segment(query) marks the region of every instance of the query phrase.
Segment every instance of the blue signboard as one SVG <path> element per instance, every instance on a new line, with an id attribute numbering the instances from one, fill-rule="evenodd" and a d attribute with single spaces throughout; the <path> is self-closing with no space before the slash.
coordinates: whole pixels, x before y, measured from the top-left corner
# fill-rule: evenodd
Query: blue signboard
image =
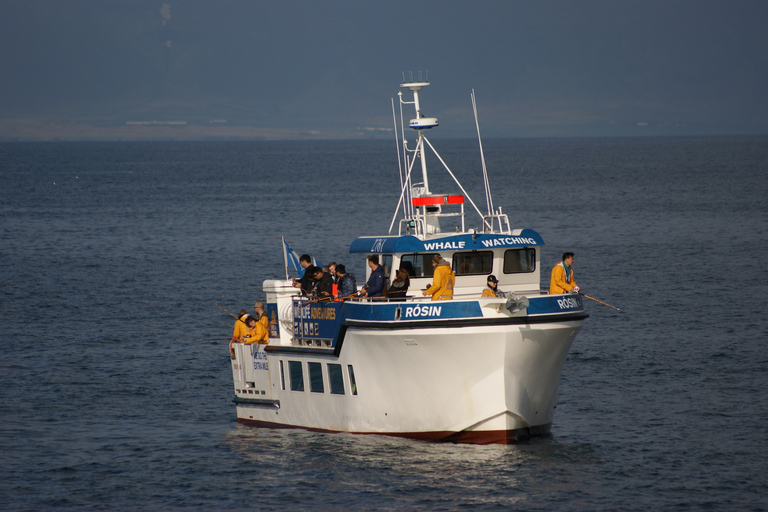
<path id="1" fill-rule="evenodd" d="M 315 303 L 294 301 L 294 336 L 309 339 L 335 339 L 342 321 L 342 314 L 343 302 L 321 302 Z"/>
<path id="2" fill-rule="evenodd" d="M 350 253 L 430 253 L 444 251 L 460 251 L 485 250 L 500 247 L 519 247 L 542 246 L 544 242 L 541 236 L 535 231 L 525 228 L 515 235 L 495 234 L 470 234 L 450 235 L 422 240 L 414 236 L 359 237 L 350 244 Z"/>
<path id="3" fill-rule="evenodd" d="M 580 296 L 575 294 L 569 295 L 556 295 L 531 298 L 527 309 L 528 315 L 533 315 L 557 313 L 582 311 L 584 309 L 582 300 Z"/>
<path id="4" fill-rule="evenodd" d="M 279 338 L 280 336 L 277 304 L 267 302 L 264 307 L 266 318 L 267 316 L 268 322 L 269 338 Z"/>

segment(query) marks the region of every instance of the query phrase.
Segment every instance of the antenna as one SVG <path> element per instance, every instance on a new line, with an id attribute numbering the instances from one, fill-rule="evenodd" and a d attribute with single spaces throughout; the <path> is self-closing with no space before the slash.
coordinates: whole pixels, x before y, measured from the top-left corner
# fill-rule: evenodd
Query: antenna
<path id="1" fill-rule="evenodd" d="M 486 196 L 487 208 L 489 217 L 494 211 L 492 198 L 484 155 L 482 142 L 480 133 L 476 101 L 474 88 L 471 92 L 471 97 L 479 145 L 481 160 L 484 184 Z"/>

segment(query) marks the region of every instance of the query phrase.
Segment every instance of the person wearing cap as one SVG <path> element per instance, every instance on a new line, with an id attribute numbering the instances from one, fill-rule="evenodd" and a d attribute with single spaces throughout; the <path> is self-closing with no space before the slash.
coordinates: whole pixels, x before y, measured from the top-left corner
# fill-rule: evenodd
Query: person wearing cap
<path id="1" fill-rule="evenodd" d="M 482 297 L 498 297 L 502 298 L 506 297 L 505 292 L 498 290 L 498 280 L 494 275 L 490 275 L 487 280 L 487 288 L 483 290 Z"/>
<path id="2" fill-rule="evenodd" d="M 435 268 L 433 275 L 433 282 L 430 287 L 422 291 L 423 296 L 432 295 L 432 301 L 443 300 L 449 300 L 453 299 L 453 292 L 455 280 L 455 274 L 452 270 L 449 262 L 448 262 L 439 255 L 435 255 L 432 259 L 432 263 Z"/>
<path id="3" fill-rule="evenodd" d="M 562 260 L 553 267 L 551 274 L 549 294 L 579 293 L 580 289 L 576 284 L 572 267 L 574 259 L 574 253 L 567 252 L 562 255 Z"/>

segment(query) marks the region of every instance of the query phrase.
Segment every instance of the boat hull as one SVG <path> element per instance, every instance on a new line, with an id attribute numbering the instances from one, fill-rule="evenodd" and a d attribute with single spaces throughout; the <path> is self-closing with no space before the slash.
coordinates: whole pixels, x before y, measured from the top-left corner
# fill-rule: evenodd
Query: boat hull
<path id="1" fill-rule="evenodd" d="M 583 319 L 531 323 L 517 319 L 515 323 L 442 327 L 436 325 L 405 328 L 384 323 L 347 326 L 339 350 L 277 346 L 237 345 L 233 366 L 238 420 L 244 424 L 273 427 L 293 427 L 321 431 L 388 435 L 430 440 L 479 443 L 510 443 L 529 436 L 548 433 L 553 418 L 560 375 L 570 346 L 583 323 Z M 342 369 L 344 394 L 331 393 L 331 365 Z M 307 383 L 302 391 L 291 389 L 296 378 L 290 370 L 299 366 Z M 310 362 L 318 372 L 309 376 Z"/>

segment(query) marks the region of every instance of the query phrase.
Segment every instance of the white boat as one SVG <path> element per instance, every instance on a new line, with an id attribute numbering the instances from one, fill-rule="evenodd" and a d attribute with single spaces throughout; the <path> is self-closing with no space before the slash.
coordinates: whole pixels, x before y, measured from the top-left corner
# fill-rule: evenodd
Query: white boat
<path id="1" fill-rule="evenodd" d="M 540 289 L 542 236 L 530 229 L 511 229 L 506 213 L 494 208 L 484 166 L 487 213 L 481 213 L 456 180 L 460 193 L 448 195 L 430 192 L 425 155 L 430 148 L 449 173 L 454 176 L 425 136 L 425 131 L 439 125 L 437 119 L 422 117 L 418 93 L 430 83 L 411 80 L 400 87 L 413 93 L 413 101 L 405 101 L 399 92 L 399 105 L 415 105 L 416 116 L 408 125 L 418 133 L 414 149 L 408 148 L 403 127 L 397 137 L 402 144 L 400 205 L 387 235 L 356 238 L 350 245 L 350 253 L 362 258 L 377 253 L 390 283 L 390 270 L 407 266 L 412 278 L 407 298 L 398 300 L 353 298 L 343 300 L 314 302 L 298 295 L 290 280 L 266 280 L 263 285 L 270 324 L 269 345 L 233 343 L 232 369 L 238 422 L 254 426 L 310 429 L 317 431 L 391 435 L 430 440 L 478 443 L 510 443 L 529 436 L 549 433 L 552 424 L 561 372 L 569 349 L 587 316 L 580 295 L 551 295 Z M 431 257 L 437 253 L 451 263 L 455 276 L 453 299 L 436 301 L 421 295 L 432 281 Z M 507 297 L 481 297 L 490 274 L 495 275 Z M 478 212 L 477 228 L 466 227 L 464 206 L 468 203 Z M 417 163 L 423 180 L 414 184 L 411 178 Z"/>

